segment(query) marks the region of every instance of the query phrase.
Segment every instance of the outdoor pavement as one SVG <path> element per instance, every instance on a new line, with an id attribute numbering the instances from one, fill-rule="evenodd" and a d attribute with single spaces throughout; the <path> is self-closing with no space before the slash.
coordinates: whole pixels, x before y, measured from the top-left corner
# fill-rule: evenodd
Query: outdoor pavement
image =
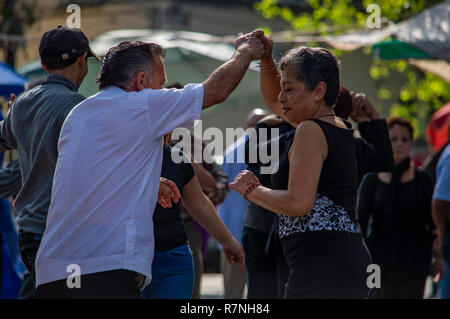
<path id="1" fill-rule="evenodd" d="M 202 275 L 202 277 L 200 294 L 202 299 L 223 299 L 223 291 L 224 293 L 223 284 L 223 277 L 221 273 L 206 273 Z M 428 299 L 431 294 L 431 286 L 432 284 L 430 278 L 427 281 L 425 291 L 425 295 Z M 246 287 L 243 295 L 246 296 Z"/>
<path id="2" fill-rule="evenodd" d="M 220 273 L 205 273 L 202 275 L 201 288 L 200 293 L 201 299 L 223 299 L 224 288 L 223 287 L 223 275 Z M 243 296 L 246 296 L 247 292 L 246 287 L 244 290 Z"/>
<path id="3" fill-rule="evenodd" d="M 223 277 L 221 273 L 205 273 L 202 275 L 201 286 L 200 294 L 202 299 L 222 299 L 224 290 L 223 287 Z"/>

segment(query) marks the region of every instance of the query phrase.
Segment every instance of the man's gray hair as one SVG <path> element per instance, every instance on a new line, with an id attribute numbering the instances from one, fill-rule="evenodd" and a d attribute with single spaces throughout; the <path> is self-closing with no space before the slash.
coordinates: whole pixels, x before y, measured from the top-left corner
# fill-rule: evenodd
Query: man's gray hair
<path id="1" fill-rule="evenodd" d="M 164 57 L 164 51 L 162 47 L 157 44 L 138 41 L 125 41 L 109 49 L 103 61 L 99 78 L 96 80 L 99 85 L 99 89 L 101 90 L 108 86 L 114 85 L 123 88 L 129 87 L 128 86 L 137 73 L 144 72 L 151 82 L 151 74 L 148 74 L 149 68 L 152 73 L 155 62 L 155 56 Z"/>

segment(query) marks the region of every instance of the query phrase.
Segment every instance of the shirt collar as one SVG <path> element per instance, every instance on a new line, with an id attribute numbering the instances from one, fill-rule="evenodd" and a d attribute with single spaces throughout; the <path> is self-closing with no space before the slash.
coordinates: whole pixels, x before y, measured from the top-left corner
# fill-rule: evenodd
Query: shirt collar
<path id="1" fill-rule="evenodd" d="M 125 92 L 124 90 L 117 86 L 111 85 L 109 86 L 108 86 L 104 88 L 103 87 L 103 91 L 108 91 L 112 92 L 117 91 L 115 92 L 120 91 Z"/>
<path id="2" fill-rule="evenodd" d="M 78 88 L 76 84 L 67 78 L 59 75 L 51 74 L 46 79 L 42 84 L 53 83 L 61 84 L 66 86 L 67 87 L 71 90 L 77 92 L 78 90 Z"/>

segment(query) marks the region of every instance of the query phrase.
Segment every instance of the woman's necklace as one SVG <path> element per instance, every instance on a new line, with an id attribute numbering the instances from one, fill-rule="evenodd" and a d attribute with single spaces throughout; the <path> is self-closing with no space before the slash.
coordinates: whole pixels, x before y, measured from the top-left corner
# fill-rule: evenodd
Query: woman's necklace
<path id="1" fill-rule="evenodd" d="M 315 118 L 317 119 L 323 117 L 331 116 L 335 116 L 334 112 L 333 114 L 328 114 L 317 117 Z"/>

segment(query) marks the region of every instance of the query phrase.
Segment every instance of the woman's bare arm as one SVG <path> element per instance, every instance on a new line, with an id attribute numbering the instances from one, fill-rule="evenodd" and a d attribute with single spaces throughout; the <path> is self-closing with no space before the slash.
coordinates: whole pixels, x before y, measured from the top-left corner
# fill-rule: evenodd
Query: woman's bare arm
<path id="1" fill-rule="evenodd" d="M 297 127 L 292 147 L 290 151 L 290 165 L 288 186 L 288 190 L 275 190 L 260 186 L 256 188 L 248 195 L 248 199 L 258 205 L 275 212 L 286 215 L 293 216 L 304 216 L 313 208 L 323 162 L 327 154 L 327 146 L 326 139 L 323 132 L 317 124 L 311 121 L 305 121 Z M 251 176 L 237 183 L 241 185 L 231 184 L 232 188 L 242 194 L 248 188 L 247 184 L 251 182 Z M 237 185 L 240 190 L 236 189 Z"/>
<path id="2" fill-rule="evenodd" d="M 213 175 L 202 166 L 201 164 L 197 163 L 193 163 L 195 174 L 198 178 L 200 185 L 203 190 L 211 191 L 215 191 L 216 189 L 216 181 Z"/>
<path id="3" fill-rule="evenodd" d="M 273 40 L 268 36 L 262 36 L 261 39 L 266 49 L 264 54 L 260 61 L 261 70 L 260 71 L 260 89 L 265 103 L 270 110 L 275 114 L 283 118 L 284 118 L 282 109 L 281 105 L 278 101 L 278 97 L 281 90 L 280 85 L 280 75 L 277 68 L 274 60 L 272 56 Z"/>
<path id="4" fill-rule="evenodd" d="M 244 253 L 241 245 L 233 237 L 217 214 L 215 209 L 212 203 L 209 199 L 203 192 L 197 177 L 195 176 L 184 186 L 183 191 L 182 200 L 185 207 L 195 220 L 211 234 L 223 247 L 223 249 L 230 263 L 238 263 L 242 264 L 244 261 Z"/>

